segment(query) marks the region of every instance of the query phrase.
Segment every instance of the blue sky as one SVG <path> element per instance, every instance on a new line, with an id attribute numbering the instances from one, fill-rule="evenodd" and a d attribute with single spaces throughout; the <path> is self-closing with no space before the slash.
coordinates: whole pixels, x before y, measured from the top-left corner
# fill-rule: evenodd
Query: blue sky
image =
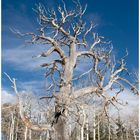
<path id="1" fill-rule="evenodd" d="M 19 87 L 23 87 L 30 88 L 34 87 L 38 88 L 38 90 L 43 88 L 47 85 L 47 81 L 44 83 L 45 78 L 43 76 L 45 70 L 39 69 L 39 65 L 45 60 L 39 59 L 41 60 L 33 59 L 32 56 L 38 54 L 41 50 L 40 48 L 25 46 L 24 43 L 24 39 L 18 38 L 11 32 L 9 28 L 12 27 L 18 29 L 22 32 L 29 31 L 35 31 L 35 28 L 39 27 L 37 23 L 35 14 L 32 9 L 35 7 L 35 3 L 41 2 L 50 7 L 55 7 L 61 1 L 57 0 L 14 0 L 3 0 L 2 3 L 2 72 L 7 72 L 11 76 L 17 78 Z M 98 25 L 96 30 L 107 39 L 111 40 L 113 44 L 115 54 L 119 57 L 123 56 L 127 47 L 129 54 L 127 58 L 127 65 L 130 71 L 138 70 L 138 0 L 116 0 L 118 1 L 110 0 L 88 0 L 86 1 L 81 1 L 82 5 L 87 3 L 88 5 L 87 11 L 85 17 L 86 20 L 92 20 Z M 7 91 L 11 90 L 10 89 L 10 84 L 4 75 L 2 73 L 2 88 Z M 66 0 L 66 3 L 70 9 L 72 6 L 70 0 Z M 51 57 L 47 60 L 50 61 Z"/>

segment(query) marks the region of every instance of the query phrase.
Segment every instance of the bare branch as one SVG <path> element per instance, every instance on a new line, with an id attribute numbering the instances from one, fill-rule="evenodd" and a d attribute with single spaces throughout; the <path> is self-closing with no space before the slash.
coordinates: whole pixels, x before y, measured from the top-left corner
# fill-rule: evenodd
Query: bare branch
<path id="1" fill-rule="evenodd" d="M 16 84 L 16 79 L 14 78 L 12 79 L 8 74 L 4 72 L 4 73 L 8 78 L 13 85 L 12 88 L 13 88 L 15 93 L 16 93 L 16 94 L 19 99 L 19 95 Z"/>
<path id="2" fill-rule="evenodd" d="M 139 95 L 139 92 L 137 88 L 131 83 L 126 79 L 119 77 L 118 76 L 118 80 L 122 80 L 123 81 L 130 86 L 130 88 L 135 94 Z"/>
<path id="3" fill-rule="evenodd" d="M 58 47 L 51 47 L 47 52 L 43 52 L 43 53 L 35 57 L 47 57 L 54 52 L 57 52 L 62 59 L 66 58 L 65 57 L 65 55 L 62 49 Z"/>
<path id="4" fill-rule="evenodd" d="M 46 124 L 48 125 L 36 125 L 32 124 L 32 123 L 29 119 L 25 114 L 23 110 L 24 110 L 23 107 L 22 103 L 20 99 L 20 95 L 17 89 L 16 82 L 15 78 L 12 79 L 6 72 L 5 74 L 13 85 L 12 87 L 14 90 L 18 99 L 19 106 L 20 116 L 25 125 L 29 128 L 33 130 L 39 131 L 50 130 L 52 129 L 50 125 Z"/>
<path id="5" fill-rule="evenodd" d="M 95 57 L 95 53 L 91 51 L 80 51 L 82 52 L 77 52 L 77 57 L 79 57 L 83 55 Z"/>
<path id="6" fill-rule="evenodd" d="M 90 69 L 77 77 L 72 79 L 73 80 L 78 80 L 85 75 L 90 73 L 93 69 L 92 68 Z"/>
<path id="7" fill-rule="evenodd" d="M 75 99 L 82 96 L 87 95 L 85 94 L 96 93 L 98 89 L 99 88 L 94 87 L 90 86 L 92 87 L 87 87 L 74 91 L 73 95 Z"/>

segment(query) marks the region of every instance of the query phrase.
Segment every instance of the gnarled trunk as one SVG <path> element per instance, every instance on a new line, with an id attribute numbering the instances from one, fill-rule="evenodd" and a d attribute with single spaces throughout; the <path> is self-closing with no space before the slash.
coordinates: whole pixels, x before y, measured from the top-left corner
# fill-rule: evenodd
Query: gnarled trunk
<path id="1" fill-rule="evenodd" d="M 66 123 L 65 118 L 61 117 L 60 117 L 57 123 L 57 125 L 56 123 L 54 127 L 55 127 L 56 136 L 55 140 L 69 140 L 68 133 L 68 131 L 66 129 Z"/>
<path id="2" fill-rule="evenodd" d="M 67 96 L 70 91 L 70 85 L 67 86 L 62 88 L 60 94 L 61 98 L 58 98 L 56 106 L 56 112 L 59 111 L 61 111 L 61 115 L 59 116 L 57 121 L 54 126 L 54 127 L 56 134 L 56 138 L 54 139 L 59 140 L 69 140 L 69 137 L 67 127 L 67 119 L 66 121 L 67 115 L 67 108 L 66 110 L 65 106 L 68 102 L 67 100 Z M 68 91 L 67 92 L 67 93 L 64 92 Z"/>
<path id="3" fill-rule="evenodd" d="M 71 92 L 71 84 L 73 73 L 73 69 L 76 62 L 75 63 L 76 59 L 75 61 L 75 56 L 73 56 L 73 59 L 68 59 L 66 60 L 66 64 L 64 70 L 63 81 L 61 82 L 62 86 L 61 88 L 60 86 L 60 94 L 58 95 L 58 99 L 56 101 L 56 111 L 59 110 L 59 111 L 63 111 L 63 115 L 62 113 L 58 119 L 57 123 L 55 125 L 56 137 L 58 137 L 55 139 L 60 140 L 68 140 L 70 139 L 69 136 L 67 128 L 67 124 L 66 120 L 67 116 L 67 110 L 65 106 L 69 104 L 69 96 Z"/>

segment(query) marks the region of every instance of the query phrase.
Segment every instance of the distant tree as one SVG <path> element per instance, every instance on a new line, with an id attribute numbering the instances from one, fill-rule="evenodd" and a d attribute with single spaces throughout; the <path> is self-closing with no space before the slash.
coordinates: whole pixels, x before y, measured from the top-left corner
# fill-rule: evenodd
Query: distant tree
<path id="1" fill-rule="evenodd" d="M 123 122 L 121 117 L 119 116 L 116 120 L 115 122 L 111 122 L 105 115 L 100 118 L 99 119 L 99 115 L 96 115 L 95 120 L 94 120 L 96 125 L 93 125 L 93 121 L 87 124 L 88 120 L 86 117 L 86 123 L 83 130 L 83 124 L 82 126 L 76 125 L 74 125 L 74 127 L 69 134 L 69 136 L 70 140 L 81 140 L 81 138 L 84 138 L 84 140 L 130 140 L 138 140 L 139 136 L 138 131 L 138 129 L 136 129 L 135 124 L 129 122 L 129 126 L 125 121 L 125 123 Z M 29 140 L 33 140 L 31 139 L 38 140 L 49 140 L 54 139 L 54 140 L 58 137 L 56 136 L 55 138 L 55 133 L 51 131 L 35 131 L 30 129 L 25 125 L 24 125 L 22 120 L 20 117 L 19 110 L 17 105 L 9 104 L 5 104 L 3 105 L 2 106 L 2 132 L 3 140 Z M 96 111 L 96 114 L 100 114 L 100 110 Z M 94 135 L 94 129 L 95 129 L 95 138 Z M 96 127 L 93 129 L 93 126 Z M 14 123 L 12 123 L 13 121 L 14 119 Z M 82 134 L 81 132 L 82 129 Z"/>
<path id="2" fill-rule="evenodd" d="M 121 140 L 124 140 L 125 129 L 124 124 L 121 119 L 119 115 L 116 121 L 117 128 L 116 131 L 117 138 Z"/>
<path id="3" fill-rule="evenodd" d="M 2 119 L 1 123 L 2 127 L 2 133 L 6 135 L 5 136 L 6 140 L 8 139 L 9 140 L 16 140 L 25 138 L 23 136 L 23 132 L 25 127 L 21 119 L 20 118 L 19 111 L 17 105 L 9 103 L 7 104 L 8 103 L 2 105 L 2 117 L 1 115 Z"/>

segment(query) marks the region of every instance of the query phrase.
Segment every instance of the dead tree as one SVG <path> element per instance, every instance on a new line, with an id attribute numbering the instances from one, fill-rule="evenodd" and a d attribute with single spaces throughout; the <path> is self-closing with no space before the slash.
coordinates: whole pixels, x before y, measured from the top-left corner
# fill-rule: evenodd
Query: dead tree
<path id="1" fill-rule="evenodd" d="M 11 30 L 19 36 L 24 37 L 32 37 L 28 43 L 35 44 L 41 44 L 46 46 L 46 51 L 43 52 L 37 55 L 36 58 L 46 58 L 53 54 L 57 53 L 57 59 L 55 56 L 53 61 L 42 64 L 40 66 L 46 69 L 45 77 L 51 79 L 51 83 L 47 90 L 49 94 L 40 98 L 43 99 L 50 100 L 54 103 L 55 113 L 54 111 L 55 116 L 52 122 L 47 124 L 41 125 L 33 124 L 30 120 L 24 113 L 22 104 L 20 100 L 20 94 L 16 87 L 16 80 L 9 77 L 10 81 L 13 83 L 13 87 L 17 96 L 19 100 L 20 115 L 23 121 L 28 128 L 39 131 L 48 130 L 54 128 L 57 134 L 57 139 L 62 140 L 68 140 L 67 131 L 66 132 L 67 124 L 67 119 L 73 114 L 78 118 L 77 114 L 78 110 L 71 112 L 71 108 L 76 106 L 80 106 L 81 102 L 80 98 L 84 98 L 89 95 L 97 95 L 105 101 L 104 108 L 104 113 L 106 113 L 107 106 L 111 104 L 115 106 L 119 102 L 117 99 L 118 94 L 122 92 L 127 84 L 134 93 L 139 94 L 136 85 L 131 82 L 127 79 L 128 71 L 126 67 L 125 59 L 126 55 L 119 60 L 115 62 L 115 57 L 112 52 L 113 46 L 111 42 L 105 40 L 104 37 L 95 32 L 94 29 L 96 25 L 92 22 L 89 23 L 85 22 L 83 17 L 87 8 L 87 4 L 84 8 L 79 1 L 73 1 L 75 8 L 74 10 L 68 10 L 63 0 L 62 1 L 62 6 L 58 6 L 58 10 L 47 10 L 44 5 L 40 4 L 34 9 L 37 15 L 40 27 L 37 31 L 39 32 L 37 33 L 30 32 L 26 33 L 22 33 L 17 30 Z M 82 66 L 82 59 L 88 59 L 91 63 L 91 68 L 83 73 L 76 76 L 75 70 L 79 67 L 80 62 Z M 79 80 L 85 76 L 89 76 L 91 84 L 82 88 L 78 89 L 74 88 L 74 82 Z M 115 87 L 117 87 L 118 91 L 116 91 L 114 96 L 110 97 L 107 93 Z M 88 105 L 86 102 L 82 105 Z"/>

